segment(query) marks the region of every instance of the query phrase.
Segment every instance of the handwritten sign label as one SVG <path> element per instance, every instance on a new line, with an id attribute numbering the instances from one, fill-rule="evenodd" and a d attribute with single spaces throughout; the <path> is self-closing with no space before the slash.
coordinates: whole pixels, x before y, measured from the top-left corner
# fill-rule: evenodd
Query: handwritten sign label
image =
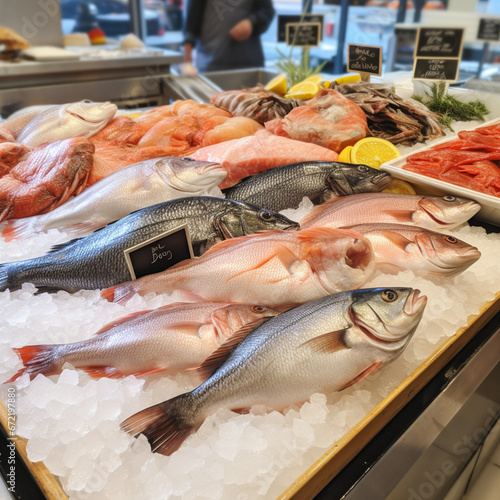
<path id="1" fill-rule="evenodd" d="M 348 50 L 347 71 L 353 72 L 366 73 L 377 75 L 381 75 L 382 63 L 382 47 L 363 45 L 348 44 Z"/>
<path id="2" fill-rule="evenodd" d="M 286 41 L 287 45 L 300 46 L 304 47 L 307 46 L 318 46 L 321 38 L 321 23 L 288 23 L 286 26 Z"/>
<path id="3" fill-rule="evenodd" d="M 413 79 L 418 80 L 441 81 L 453 82 L 457 81 L 458 77 L 460 59 L 443 59 L 419 58 L 415 60 L 413 71 Z"/>
<path id="4" fill-rule="evenodd" d="M 184 225 L 174 230 L 163 233 L 157 236 L 125 250 L 124 253 L 132 280 L 151 274 L 163 271 L 183 260 L 188 259 L 193 257 L 193 252 L 187 226 Z"/>
<path id="5" fill-rule="evenodd" d="M 491 41 L 500 41 L 500 20 L 493 19 L 487 18 L 480 18 L 479 25 L 477 37 L 478 40 Z"/>
<path id="6" fill-rule="evenodd" d="M 442 28 L 420 27 L 417 32 L 417 39 L 414 57 L 447 58 L 461 58 L 462 48 L 465 30 L 464 28 Z"/>
<path id="7" fill-rule="evenodd" d="M 278 42 L 287 42 L 287 24 L 303 23 L 320 23 L 320 27 L 319 31 L 320 33 L 319 40 L 321 43 L 322 39 L 324 21 L 324 14 L 306 14 L 302 17 L 301 15 L 277 15 L 277 36 Z"/>

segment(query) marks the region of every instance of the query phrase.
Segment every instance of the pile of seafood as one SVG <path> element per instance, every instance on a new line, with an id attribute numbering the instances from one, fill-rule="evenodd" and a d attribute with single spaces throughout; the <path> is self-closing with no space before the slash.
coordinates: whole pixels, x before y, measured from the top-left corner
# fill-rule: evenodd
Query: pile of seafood
<path id="1" fill-rule="evenodd" d="M 368 167 L 337 162 L 338 152 L 368 134 L 367 116 L 357 104 L 333 89 L 323 90 L 306 104 L 266 113 L 268 119 L 235 115 L 242 106 L 232 105 L 229 111 L 216 106 L 219 99 L 227 103 L 239 96 L 216 96 L 215 105 L 181 101 L 145 112 L 136 118 L 117 114 L 114 104 L 86 102 L 22 110 L 0 125 L 0 182 L 1 236 L 11 246 L 57 229 L 69 240 L 54 246 L 47 254 L 0 264 L 0 292 L 11 301 L 26 294 L 26 283 L 36 287 L 38 294 L 80 294 L 87 290 L 99 290 L 97 301 L 121 306 L 123 315 L 75 342 L 40 342 L 11 346 L 16 354 L 16 368 L 7 368 L 3 382 L 28 385 L 36 378 L 60 375 L 69 365 L 99 380 L 195 372 L 199 383 L 189 391 L 122 417 L 121 429 L 134 436 L 145 435 L 154 452 L 173 456 L 210 416 L 222 408 L 245 414 L 258 404 L 268 413 L 300 405 L 316 393 L 331 394 L 356 384 L 403 354 L 421 322 L 428 300 L 419 289 L 408 286 L 362 287 L 374 277 L 409 272 L 426 279 L 453 279 L 478 261 L 482 253 L 476 246 L 447 233 L 464 224 L 481 209 L 476 201 L 450 196 L 403 195 L 382 192 L 392 180 L 388 173 Z M 181 226 L 187 227 L 195 257 L 133 281 L 123 252 Z M 170 303 L 151 309 L 133 310 L 134 304 L 152 294 L 169 296 Z M 306 202 L 315 207 L 299 218 L 291 216 Z"/>

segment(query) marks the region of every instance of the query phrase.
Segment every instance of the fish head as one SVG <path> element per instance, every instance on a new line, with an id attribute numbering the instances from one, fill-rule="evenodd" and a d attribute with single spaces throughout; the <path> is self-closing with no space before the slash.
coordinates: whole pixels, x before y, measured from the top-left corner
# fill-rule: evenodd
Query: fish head
<path id="1" fill-rule="evenodd" d="M 349 315 L 351 320 L 362 332 L 369 343 L 385 351 L 392 352 L 402 349 L 407 343 L 416 329 L 422 317 L 428 298 L 417 289 L 407 288 L 374 288 L 376 289 L 353 290 L 353 302 L 350 308 Z"/>
<path id="2" fill-rule="evenodd" d="M 299 228 L 299 224 L 289 219 L 283 215 L 274 211 L 261 208 L 249 203 L 238 202 L 231 200 L 227 200 L 224 211 L 218 214 L 217 221 L 219 228 L 225 239 L 253 234 L 260 231 L 279 229 L 284 230 L 295 230 Z"/>
<path id="3" fill-rule="evenodd" d="M 221 340 L 227 338 L 242 328 L 247 327 L 255 328 L 269 318 L 280 314 L 280 311 L 261 305 L 239 304 L 234 303 L 217 309 L 212 315 L 212 322 L 215 326 Z"/>
<path id="4" fill-rule="evenodd" d="M 219 185 L 227 176 L 227 172 L 220 164 L 211 162 L 199 161 L 188 158 L 170 157 L 164 157 L 155 162 L 154 167 L 159 176 L 169 187 L 177 190 L 183 194 L 187 192 L 191 193 L 200 193 L 211 188 Z"/>
<path id="5" fill-rule="evenodd" d="M 301 244 L 300 258 L 306 261 L 317 276 L 326 294 L 338 292 L 341 286 L 344 289 L 356 288 L 362 285 L 375 268 L 375 258 L 372 246 L 369 240 L 361 234 L 351 230 L 344 229 L 313 227 L 314 228 L 299 231 L 299 237 Z"/>
<path id="6" fill-rule="evenodd" d="M 87 100 L 68 104 L 62 111 L 70 117 L 74 121 L 95 133 L 104 127 L 115 115 L 118 109 L 116 105 L 109 102 L 97 103 Z"/>
<path id="7" fill-rule="evenodd" d="M 480 258 L 481 254 L 477 248 L 453 236 L 432 231 L 428 231 L 422 230 L 415 235 L 415 244 L 423 258 L 432 266 L 434 270 L 429 272 L 438 275 L 451 275 L 456 274 L 465 270 Z"/>
<path id="8" fill-rule="evenodd" d="M 418 203 L 419 206 L 426 218 L 431 218 L 434 223 L 443 228 L 450 228 L 455 227 L 467 221 L 481 209 L 480 204 L 472 200 L 451 195 L 444 196 L 423 196 Z M 418 225 L 422 221 L 413 221 Z"/>
<path id="9" fill-rule="evenodd" d="M 327 182 L 331 190 L 338 196 L 343 196 L 360 193 L 373 192 L 380 192 L 389 185 L 392 179 L 391 175 L 387 172 L 380 170 L 361 164 L 352 164 L 333 162 L 333 168 L 329 171 Z"/>

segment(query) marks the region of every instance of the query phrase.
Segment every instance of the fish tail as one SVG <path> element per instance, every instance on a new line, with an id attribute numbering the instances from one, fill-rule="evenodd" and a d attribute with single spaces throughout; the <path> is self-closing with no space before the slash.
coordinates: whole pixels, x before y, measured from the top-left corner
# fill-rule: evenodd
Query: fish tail
<path id="1" fill-rule="evenodd" d="M 26 239 L 30 236 L 32 236 L 35 231 L 32 230 L 31 225 L 29 221 L 24 219 L 14 219 L 8 221 L 1 234 L 1 235 L 6 242 L 10 242 L 16 240 Z"/>
<path id="2" fill-rule="evenodd" d="M 14 348 L 14 349 L 20 357 L 24 365 L 7 383 L 13 382 L 26 373 L 30 374 L 30 380 L 34 379 L 38 374 L 49 375 L 60 373 L 60 371 L 54 362 L 54 351 L 57 345 L 30 345 L 19 348 Z"/>
<path id="3" fill-rule="evenodd" d="M 126 304 L 132 297 L 136 292 L 132 283 L 125 283 L 123 284 L 117 285 L 104 290 L 101 293 L 101 297 L 104 298 L 110 302 L 113 302 L 121 304 Z"/>
<path id="4" fill-rule="evenodd" d="M 186 412 L 189 408 L 190 404 L 187 400 L 191 397 L 191 393 L 185 393 L 171 399 L 145 409 L 133 415 L 120 424 L 122 429 L 135 437 L 142 434 L 147 438 L 151 446 L 153 452 L 157 452 L 169 456 L 177 450 L 187 438 L 192 433 L 197 429 L 199 425 L 193 425 L 185 416 Z"/>
<path id="5" fill-rule="evenodd" d="M 115 291 L 117 288 L 117 286 L 113 286 L 111 287 L 106 289 L 101 292 L 101 297 L 109 301 L 110 302 L 114 302 L 115 295 Z"/>

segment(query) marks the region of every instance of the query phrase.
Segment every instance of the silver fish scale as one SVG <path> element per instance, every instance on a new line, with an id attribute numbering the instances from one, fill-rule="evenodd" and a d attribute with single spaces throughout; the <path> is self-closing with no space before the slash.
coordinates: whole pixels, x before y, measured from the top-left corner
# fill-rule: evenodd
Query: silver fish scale
<path id="1" fill-rule="evenodd" d="M 83 289 L 95 289 L 109 287 L 131 279 L 123 253 L 124 250 L 165 232 L 187 224 L 194 251 L 198 255 L 220 240 L 226 239 L 220 229 L 220 220 L 224 215 L 231 214 L 241 219 L 245 217 L 245 210 L 255 214 L 261 209 L 249 205 L 219 198 L 205 197 L 189 197 L 154 205 L 131 214 L 87 236 L 56 247 L 54 252 L 38 258 L 0 265 L 0 289 L 17 289 L 26 281 L 38 286 L 73 291 Z M 261 227 L 254 230 L 279 228 L 284 229 L 295 223 L 276 213 L 277 222 L 267 224 L 263 222 Z"/>

